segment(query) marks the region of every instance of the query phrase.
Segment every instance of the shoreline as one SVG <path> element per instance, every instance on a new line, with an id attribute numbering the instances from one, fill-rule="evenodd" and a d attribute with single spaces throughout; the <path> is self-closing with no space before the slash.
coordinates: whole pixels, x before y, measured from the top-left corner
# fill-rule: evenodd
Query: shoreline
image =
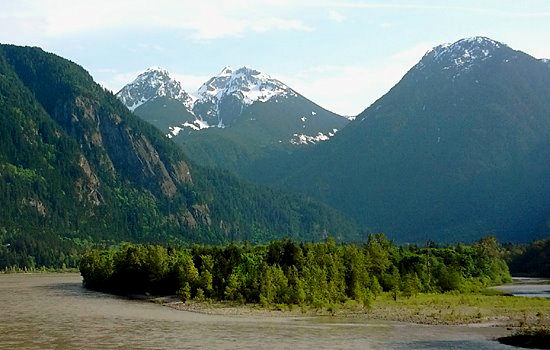
<path id="1" fill-rule="evenodd" d="M 259 304 L 240 304 L 235 302 L 201 301 L 190 301 L 183 303 L 175 297 L 166 297 L 158 298 L 144 297 L 143 300 L 159 304 L 176 310 L 211 315 L 218 315 L 242 317 L 329 317 L 400 322 L 427 325 L 446 325 L 480 327 L 502 327 L 511 330 L 529 326 L 550 325 L 550 306 L 547 300 L 529 299 L 521 297 L 501 296 L 485 296 L 477 294 L 463 295 L 438 295 L 426 294 L 396 302 L 388 295 L 381 296 L 371 307 L 365 308 L 355 303 L 349 303 L 322 308 L 294 305 L 274 305 L 266 307 Z M 490 299 L 493 303 L 485 303 Z"/>
<path id="2" fill-rule="evenodd" d="M 513 329 L 514 328 L 520 328 L 503 319 L 499 320 L 457 321 L 453 322 L 449 321 L 444 321 L 434 318 L 423 318 L 412 317 L 406 314 L 400 315 L 393 313 L 384 313 L 381 308 L 370 310 L 357 311 L 353 310 L 340 310 L 333 312 L 326 309 L 310 309 L 302 311 L 299 306 L 292 310 L 269 309 L 255 304 L 233 305 L 227 305 L 217 302 L 212 303 L 204 302 L 194 302 L 187 303 L 177 302 L 159 303 L 163 306 L 177 310 L 208 315 L 225 316 L 248 317 L 252 316 L 259 317 L 286 317 L 297 318 L 323 317 L 346 318 L 358 320 L 384 321 L 408 323 L 420 325 L 430 325 L 439 326 L 443 325 L 454 326 L 497 327 Z"/>
<path id="3" fill-rule="evenodd" d="M 77 268 L 42 268 L 38 269 L 34 269 L 30 270 L 18 269 L 14 270 L 10 269 L 6 269 L 0 270 L 0 275 L 23 274 L 69 274 L 71 273 L 76 274 L 80 274 L 80 270 Z"/>

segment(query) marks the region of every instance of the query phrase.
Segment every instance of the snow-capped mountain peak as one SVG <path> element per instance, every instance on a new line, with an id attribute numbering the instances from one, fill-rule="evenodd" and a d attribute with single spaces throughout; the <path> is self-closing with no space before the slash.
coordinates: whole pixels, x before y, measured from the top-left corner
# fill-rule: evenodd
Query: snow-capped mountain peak
<path id="1" fill-rule="evenodd" d="M 180 82 L 172 78 L 166 69 L 158 67 L 151 67 L 142 73 L 132 82 L 124 87 L 117 93 L 117 97 L 132 111 L 133 111 L 144 103 L 158 97 L 163 96 L 179 100 L 190 112 L 196 99 L 183 90 Z"/>
<path id="2" fill-rule="evenodd" d="M 244 67 L 234 70 L 230 67 L 225 67 L 219 74 L 213 77 L 200 87 L 198 91 L 199 101 L 205 102 L 210 101 L 219 101 L 226 96 L 233 96 L 239 99 L 243 103 L 249 105 L 256 101 L 265 102 L 275 96 L 295 96 L 296 94 L 293 90 L 278 80 L 273 78 L 266 74 L 254 69 Z"/>
<path id="3" fill-rule="evenodd" d="M 225 88 L 233 73 L 233 69 L 229 66 L 227 66 L 217 75 L 211 78 L 199 88 L 197 92 L 199 101 L 204 101 L 209 100 L 213 97 L 217 96 L 224 91 Z"/>
<path id="4" fill-rule="evenodd" d="M 195 114 L 203 119 L 215 124 L 222 125 L 230 125 L 232 122 L 223 116 L 223 111 L 229 105 L 234 105 L 231 108 L 233 111 L 229 117 L 233 119 L 237 117 L 245 106 L 250 105 L 256 102 L 266 102 L 274 98 L 276 103 L 280 97 L 282 99 L 297 95 L 292 89 L 278 80 L 273 78 L 266 74 L 254 69 L 243 67 L 236 70 L 229 66 L 227 66 L 217 75 L 211 78 L 198 89 L 198 99 L 194 107 Z"/>
<path id="5" fill-rule="evenodd" d="M 143 73 L 149 73 L 161 75 L 165 75 L 169 76 L 169 74 L 167 70 L 159 66 L 153 66 L 148 68 L 147 68 L 145 72 Z"/>
<path id="6" fill-rule="evenodd" d="M 426 60 L 433 62 L 439 63 L 444 65 L 443 69 L 459 68 L 460 69 L 468 69 L 476 62 L 492 58 L 495 51 L 503 47 L 508 47 L 504 44 L 485 37 L 478 36 L 469 38 L 461 39 L 454 43 L 448 43 L 437 46 L 427 52 L 416 68 L 423 69 Z"/>

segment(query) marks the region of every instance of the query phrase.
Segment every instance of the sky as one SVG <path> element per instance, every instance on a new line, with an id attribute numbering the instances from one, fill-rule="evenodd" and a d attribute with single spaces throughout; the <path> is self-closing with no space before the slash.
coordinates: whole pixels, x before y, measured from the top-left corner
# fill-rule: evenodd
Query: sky
<path id="1" fill-rule="evenodd" d="M 116 92 L 148 67 L 159 66 L 166 69 L 191 93 L 212 76 L 218 73 L 226 66 L 255 68 L 280 80 L 319 105 L 340 114 L 352 116 L 358 114 L 383 95 L 432 47 L 471 36 L 486 36 L 538 58 L 550 58 L 550 1 L 542 0 L 457 1 L 437 0 L 227 0 L 147 0 L 86 0 L 0 0 L 0 43 L 35 46 L 69 59 L 84 67 L 103 86 Z"/>

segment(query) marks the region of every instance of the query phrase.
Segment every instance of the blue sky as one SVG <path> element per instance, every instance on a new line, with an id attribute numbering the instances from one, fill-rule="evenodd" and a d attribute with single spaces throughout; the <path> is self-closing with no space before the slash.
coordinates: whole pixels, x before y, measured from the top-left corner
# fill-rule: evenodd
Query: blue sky
<path id="1" fill-rule="evenodd" d="M 486 36 L 539 58 L 550 58 L 550 1 L 541 0 L 521 1 L 440 1 L 390 0 L 386 1 L 364 0 L 231 0 L 176 1 L 54 0 L 0 0 L 0 42 L 36 46 L 70 59 L 86 68 L 98 82 L 115 92 L 149 66 L 160 66 L 169 70 L 191 92 L 227 65 L 235 67 L 247 66 L 258 69 L 279 79 L 318 104 L 335 112 L 348 115 L 358 114 L 386 92 L 433 46 L 471 36 Z"/>

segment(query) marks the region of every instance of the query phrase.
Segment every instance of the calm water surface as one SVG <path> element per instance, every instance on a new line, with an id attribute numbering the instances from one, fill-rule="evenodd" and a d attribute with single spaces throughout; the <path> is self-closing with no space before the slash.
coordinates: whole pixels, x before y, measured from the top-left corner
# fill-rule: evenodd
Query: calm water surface
<path id="1" fill-rule="evenodd" d="M 513 277 L 513 284 L 499 286 L 493 287 L 493 288 L 506 293 L 511 294 L 515 296 L 532 297 L 541 298 L 550 298 L 550 280 L 541 278 L 533 278 Z"/>
<path id="2" fill-rule="evenodd" d="M 218 349 L 454 349 L 504 349 L 511 348 L 491 340 L 508 332 L 501 328 L 461 326 L 425 326 L 404 323 L 342 319 L 330 317 L 303 318 L 285 317 L 217 316 L 180 311 L 150 303 L 129 300 L 86 290 L 81 286 L 81 277 L 77 274 L 15 274 L 11 275 L 0 275 L 0 349 Z"/>

